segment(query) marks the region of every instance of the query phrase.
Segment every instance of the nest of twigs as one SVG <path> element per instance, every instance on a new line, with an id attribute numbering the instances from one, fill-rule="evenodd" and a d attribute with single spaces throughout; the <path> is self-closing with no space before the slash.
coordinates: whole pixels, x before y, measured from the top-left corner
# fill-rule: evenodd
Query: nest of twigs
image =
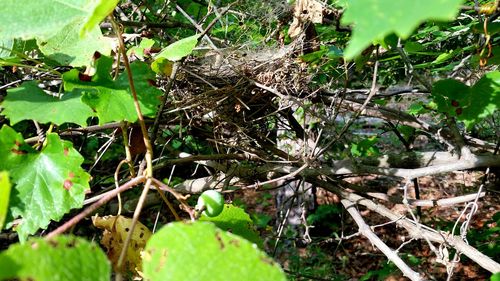
<path id="1" fill-rule="evenodd" d="M 221 143 L 227 146 L 237 146 L 241 148 L 242 144 L 249 147 L 262 146 L 262 142 L 270 142 L 269 136 L 272 132 L 270 122 L 275 114 L 286 108 L 282 101 L 285 96 L 301 97 L 302 93 L 310 92 L 307 88 L 311 78 L 306 69 L 297 58 L 296 48 L 289 46 L 281 48 L 247 51 L 238 50 L 230 51 L 213 51 L 201 57 L 194 57 L 187 60 L 180 71 L 176 87 L 172 92 L 167 114 L 181 113 L 188 118 L 190 127 L 209 140 Z"/>

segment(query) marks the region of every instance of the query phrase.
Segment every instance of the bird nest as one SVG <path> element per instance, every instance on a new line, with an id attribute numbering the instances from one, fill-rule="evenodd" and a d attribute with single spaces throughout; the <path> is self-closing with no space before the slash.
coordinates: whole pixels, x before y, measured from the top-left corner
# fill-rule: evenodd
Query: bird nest
<path id="1" fill-rule="evenodd" d="M 300 97 L 303 93 L 307 93 L 310 76 L 304 66 L 298 61 L 295 48 L 289 46 L 277 49 L 268 49 L 257 51 L 213 51 L 199 57 L 194 57 L 186 60 L 180 72 L 175 89 L 171 91 L 167 114 L 179 113 L 188 118 L 190 127 L 206 139 L 213 140 L 226 145 L 255 147 L 256 143 L 262 144 L 272 131 L 275 114 L 287 106 L 282 105 L 283 97 L 289 96 Z"/>

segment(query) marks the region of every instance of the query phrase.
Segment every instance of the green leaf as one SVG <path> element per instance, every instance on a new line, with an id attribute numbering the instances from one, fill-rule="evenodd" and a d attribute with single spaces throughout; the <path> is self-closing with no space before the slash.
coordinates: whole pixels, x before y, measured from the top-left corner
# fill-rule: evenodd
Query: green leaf
<path id="1" fill-rule="evenodd" d="M 416 53 L 421 51 L 425 48 L 421 43 L 412 41 L 407 41 L 409 42 L 405 42 L 404 47 L 405 51 L 409 53 Z"/>
<path id="2" fill-rule="evenodd" d="M 498 108 L 500 104 L 500 71 L 493 71 L 484 76 L 471 87 L 452 79 L 444 79 L 434 83 L 431 97 L 436 104 L 439 111 L 456 118 L 464 122 L 468 128 L 494 113 Z"/>
<path id="3" fill-rule="evenodd" d="M 8 209 L 11 188 L 11 184 L 9 178 L 9 173 L 5 171 L 0 171 L 0 231 L 3 229 Z"/>
<path id="4" fill-rule="evenodd" d="M 78 208 L 82 206 L 85 192 L 89 187 L 89 176 L 80 166 L 83 162 L 83 157 L 75 150 L 70 142 L 61 140 L 57 134 L 50 133 L 46 137 L 46 144 L 40 152 L 35 150 L 25 143 L 21 135 L 5 124 L 0 131 L 0 170 L 5 170 L 9 172 L 14 185 L 9 210 L 14 218 L 21 217 L 21 223 L 15 227 L 21 241 L 25 241 L 27 236 L 34 233 L 40 228 L 44 228 L 53 220 L 58 220 L 72 208 Z"/>
<path id="5" fill-rule="evenodd" d="M 312 225 L 317 224 L 328 221 L 333 217 L 338 216 L 342 211 L 340 207 L 336 205 L 332 205 L 326 204 L 328 205 L 320 205 L 314 213 L 309 215 L 307 218 L 307 222 Z M 333 224 L 337 223 L 332 221 L 331 223 Z"/>
<path id="6" fill-rule="evenodd" d="M 463 110 L 463 106 L 468 106 L 470 97 L 470 88 L 466 85 L 458 81 L 451 79 L 443 79 L 433 84 L 432 95 L 433 101 L 437 104 L 438 110 L 451 116 L 457 116 L 456 112 L 458 109 Z"/>
<path id="7" fill-rule="evenodd" d="M 397 129 L 407 142 L 408 141 L 409 141 L 411 137 L 413 137 L 415 134 L 415 128 L 408 126 L 404 125 L 401 125 L 397 126 Z"/>
<path id="8" fill-rule="evenodd" d="M 195 35 L 185 38 L 184 38 L 169 45 L 160 52 L 154 59 L 165 58 L 171 61 L 177 61 L 188 55 L 192 52 L 198 41 L 199 35 Z"/>
<path id="9" fill-rule="evenodd" d="M 453 53 L 451 52 L 444 52 L 446 53 L 442 53 L 431 63 L 438 64 L 447 61 L 453 57 Z"/>
<path id="10" fill-rule="evenodd" d="M 346 59 L 350 60 L 357 56 L 367 47 L 375 41 L 383 40 L 385 36 L 394 33 L 403 39 L 408 38 L 415 29 L 423 22 L 427 20 L 440 20 L 445 21 L 454 19 L 458 12 L 463 0 L 422 0 L 418 1 L 408 0 L 350 0 L 347 4 L 347 9 L 340 22 L 345 25 L 354 24 L 352 37 L 347 48 L 344 53 Z"/>
<path id="11" fill-rule="evenodd" d="M 112 43 L 110 39 L 103 37 L 100 28 L 96 26 L 92 29 L 88 31 L 85 37 L 80 37 L 79 33 L 82 27 L 82 22 L 77 20 L 67 25 L 53 36 L 45 40 L 37 40 L 40 50 L 49 58 L 63 65 L 80 66 L 87 66 L 92 62 L 93 56 L 96 51 L 104 55 L 110 55 Z"/>
<path id="12" fill-rule="evenodd" d="M 81 29 L 80 36 L 81 37 L 94 30 L 98 28 L 98 24 L 109 15 L 113 11 L 117 4 L 118 4 L 119 0 L 100 0 L 99 2 L 98 0 L 94 9 L 87 18 L 86 22 Z"/>
<path id="13" fill-rule="evenodd" d="M 234 206 L 231 204 L 225 204 L 223 211 L 219 215 L 214 217 L 210 217 L 204 214 L 200 217 L 199 221 L 210 221 L 214 223 L 217 227 L 223 230 L 228 231 L 232 233 L 240 236 L 261 247 L 263 243 L 257 231 L 255 230 L 253 222 L 249 215 L 241 208 Z"/>
<path id="14" fill-rule="evenodd" d="M 81 22 L 86 22 L 86 19 L 94 21 L 93 15 L 96 7 L 100 4 L 93 0 L 61 0 L 57 1 L 49 0 L 39 0 L 35 3 L 31 0 L 3 0 L 0 6 L 0 13 L 3 17 L 0 17 L 0 40 L 20 38 L 25 40 L 35 38 L 43 40 L 51 37 L 62 29 L 67 25 L 78 19 Z"/>
<path id="15" fill-rule="evenodd" d="M 84 6 L 86 1 L 61 1 L 43 0 L 37 1 L 36 5 L 30 0 L 3 0 L 0 9 L 1 16 L 0 19 L 0 39 L 15 39 L 13 38 L 30 39 L 35 37 L 44 38 L 48 38 L 59 31 L 60 29 L 85 13 Z"/>
<path id="16" fill-rule="evenodd" d="M 0 58 L 2 58 L 9 57 L 13 48 L 14 44 L 14 40 L 12 39 L 5 39 L 1 40 L 0 38 Z"/>
<path id="17" fill-rule="evenodd" d="M 43 52 L 50 56 L 56 56 L 56 61 L 75 66 L 86 65 L 91 58 L 88 54 L 98 50 L 104 54 L 109 54 L 111 48 L 109 43 L 105 42 L 99 29 L 96 24 L 101 21 L 105 12 L 113 8 L 117 0 L 110 1 L 80 0 L 61 0 L 57 1 L 49 0 L 38 0 L 35 6 L 31 0 L 4 0 L 0 6 L 0 41 L 16 39 L 37 39 Z M 79 38 L 80 32 L 89 34 L 89 38 Z"/>
<path id="18" fill-rule="evenodd" d="M 487 66 L 492 65 L 499 65 L 500 63 L 500 46 L 494 46 L 492 49 L 491 55 L 492 56 L 487 59 L 486 64 Z M 479 64 L 481 56 L 478 54 L 477 54 L 473 56 L 470 61 L 473 66 L 475 67 L 479 67 L 480 63 Z M 484 55 L 483 53 L 483 57 L 487 55 L 488 52 L 486 51 Z"/>
<path id="19" fill-rule="evenodd" d="M 146 279 L 153 280 L 182 280 L 186 281 L 203 280 L 209 280 L 214 281 L 221 280 L 257 281 L 264 280 L 269 281 L 286 280 L 284 273 L 279 266 L 263 252 L 258 249 L 255 245 L 237 236 L 219 229 L 214 224 L 207 222 L 197 222 L 189 223 L 175 222 L 164 227 L 150 238 L 146 246 L 143 262 L 143 268 Z"/>
<path id="20" fill-rule="evenodd" d="M 136 113 L 127 75 L 125 72 L 120 75 L 116 81 L 112 80 L 110 73 L 113 61 L 113 59 L 105 56 L 103 56 L 96 61 L 96 71 L 95 75 L 88 79 L 84 78 L 76 69 L 71 70 L 63 74 L 64 87 L 66 91 L 74 91 L 83 95 L 82 100 L 94 110 L 99 119 L 100 124 L 116 121 L 124 121 L 135 122 L 138 118 Z M 151 85 L 155 79 L 155 74 L 151 71 L 146 63 L 140 62 L 135 62 L 130 65 L 142 113 L 145 116 L 153 117 L 156 113 L 159 102 L 159 97 L 163 94 L 160 90 Z"/>
<path id="21" fill-rule="evenodd" d="M 425 111 L 425 109 L 422 102 L 415 102 L 417 103 L 412 103 L 407 110 L 408 113 L 415 116 L 419 114 L 420 114 Z"/>
<path id="22" fill-rule="evenodd" d="M 354 157 L 358 157 L 375 156 L 379 154 L 379 149 L 375 146 L 378 141 L 378 140 L 377 136 L 371 136 L 357 143 L 352 143 L 351 146 L 351 153 Z"/>
<path id="23" fill-rule="evenodd" d="M 341 58 L 343 55 L 343 50 L 338 47 L 334 45 L 330 45 L 332 46 L 328 46 L 328 50 L 327 54 L 328 58 L 332 59 L 337 58 Z"/>
<path id="24" fill-rule="evenodd" d="M 134 55 L 141 60 L 144 59 L 144 51 L 153 47 L 155 43 L 155 42 L 153 39 L 145 38 L 143 39 L 142 39 L 139 45 L 140 46 L 135 46 L 131 48 L 127 51 L 127 55 L 129 56 L 133 54 Z"/>
<path id="25" fill-rule="evenodd" d="M 490 278 L 491 281 L 500 281 L 500 272 L 496 272 L 498 273 L 493 274 Z"/>
<path id="26" fill-rule="evenodd" d="M 491 36 L 496 34 L 500 32 L 500 22 L 488 22 L 487 29 L 489 35 Z M 471 26 L 471 31 L 476 34 L 484 34 L 484 22 L 478 22 Z"/>
<path id="27" fill-rule="evenodd" d="M 59 125 L 65 123 L 74 123 L 79 125 L 85 127 L 87 118 L 93 116 L 92 109 L 81 101 L 81 95 L 73 92 L 65 94 L 60 98 L 50 95 L 38 88 L 37 83 L 33 81 L 23 82 L 19 87 L 7 90 L 9 91 L 2 105 L 4 109 L 1 113 L 10 119 L 11 124 L 15 124 L 23 120 L 34 120 L 41 123 L 53 123 Z"/>
<path id="28" fill-rule="evenodd" d="M 70 236 L 60 236 L 51 240 L 47 240 L 40 238 L 30 240 L 29 243 L 12 245 L 5 251 L 0 253 L 0 280 L 38 280 L 67 281 L 100 280 L 105 281 L 110 280 L 111 274 L 111 268 L 106 256 L 98 246 L 83 239 Z"/>

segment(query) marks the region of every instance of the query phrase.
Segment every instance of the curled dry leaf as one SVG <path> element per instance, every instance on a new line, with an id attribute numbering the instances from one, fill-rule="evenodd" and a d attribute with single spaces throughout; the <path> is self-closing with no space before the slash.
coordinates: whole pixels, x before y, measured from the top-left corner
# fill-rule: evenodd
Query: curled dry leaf
<path id="1" fill-rule="evenodd" d="M 132 219 L 122 216 L 106 216 L 102 217 L 96 216 L 92 219 L 95 227 L 99 228 L 104 230 L 102 238 L 100 242 L 106 249 L 107 255 L 112 264 L 115 271 L 129 272 L 137 276 L 141 275 L 141 265 L 142 263 L 141 254 L 148 240 L 152 234 L 150 230 L 140 222 L 137 222 L 137 224 L 133 231 L 130 244 L 127 250 L 123 268 L 121 270 L 117 268 L 117 263 L 125 241 L 132 224 Z"/>

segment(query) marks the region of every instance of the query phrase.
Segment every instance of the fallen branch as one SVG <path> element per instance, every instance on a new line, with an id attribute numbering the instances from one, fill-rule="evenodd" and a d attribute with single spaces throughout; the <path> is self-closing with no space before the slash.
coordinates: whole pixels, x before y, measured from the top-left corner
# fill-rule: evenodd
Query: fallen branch
<path id="1" fill-rule="evenodd" d="M 410 279 L 415 281 L 419 280 L 423 280 L 418 272 L 413 271 L 397 254 L 396 252 L 388 247 L 371 229 L 369 225 L 367 225 L 360 214 L 357 210 L 354 203 L 346 199 L 342 199 L 341 202 L 359 227 L 359 232 L 364 236 L 381 251 L 402 271 L 404 275 Z"/>
<path id="2" fill-rule="evenodd" d="M 467 158 L 450 157 L 446 160 L 438 158 L 432 159 L 429 164 L 439 163 L 435 165 L 426 166 L 419 168 L 409 168 L 387 167 L 392 163 L 382 161 L 386 156 L 382 157 L 380 162 L 375 166 L 362 164 L 371 161 L 361 159 L 359 164 L 349 159 L 346 160 L 334 161 L 330 165 L 317 168 L 305 169 L 299 175 L 306 176 L 318 176 L 323 175 L 332 176 L 336 175 L 365 174 L 373 174 L 412 179 L 420 177 L 427 176 L 456 171 L 488 167 L 500 167 L 500 156 L 496 155 L 472 155 Z M 299 168 L 292 166 L 282 166 L 275 165 L 271 166 L 264 166 L 258 167 L 260 172 L 264 172 L 266 168 L 275 172 L 286 174 L 296 171 Z M 423 163 L 415 162 L 414 164 L 422 165 Z"/>
<path id="3" fill-rule="evenodd" d="M 314 178 L 308 178 L 307 181 L 317 186 L 319 186 L 342 197 L 343 198 L 360 205 L 362 205 L 394 222 L 398 225 L 406 229 L 413 238 L 422 239 L 427 239 L 433 242 L 442 243 L 455 248 L 458 252 L 462 253 L 485 269 L 493 273 L 500 272 L 500 264 L 483 254 L 473 247 L 464 242 L 459 236 L 456 236 L 446 233 L 425 229 L 414 222 L 406 218 L 401 218 L 401 216 L 392 212 L 384 206 L 356 194 L 348 192 L 339 186 L 332 183 Z"/>

